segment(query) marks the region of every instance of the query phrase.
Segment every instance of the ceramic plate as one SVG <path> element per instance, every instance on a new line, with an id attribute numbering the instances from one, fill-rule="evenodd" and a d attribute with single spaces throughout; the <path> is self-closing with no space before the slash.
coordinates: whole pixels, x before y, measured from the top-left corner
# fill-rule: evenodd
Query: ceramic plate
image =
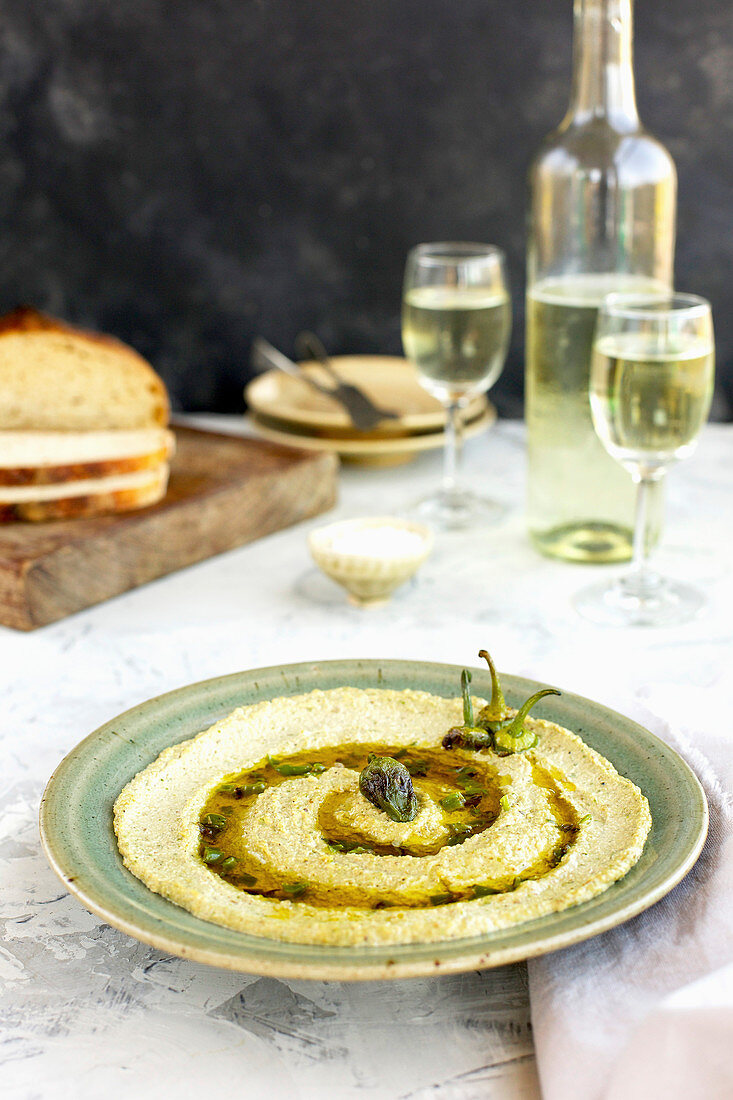
<path id="1" fill-rule="evenodd" d="M 393 978 L 487 968 L 545 953 L 590 937 L 626 921 L 664 896 L 690 869 L 702 848 L 707 828 L 707 805 L 698 780 L 678 755 L 654 735 L 628 719 L 586 699 L 567 693 L 543 701 L 543 716 L 574 730 L 640 787 L 650 801 L 653 824 L 640 862 L 620 881 L 596 898 L 574 908 L 484 936 L 424 945 L 348 948 L 294 945 L 246 935 L 202 921 L 149 890 L 122 866 L 112 827 L 112 805 L 125 784 L 169 745 L 190 738 L 239 706 L 282 695 L 341 686 L 425 689 L 439 695 L 455 696 L 461 666 L 402 661 L 346 660 L 268 668 L 238 673 L 188 686 L 141 704 L 93 732 L 64 759 L 48 783 L 40 808 L 41 839 L 53 869 L 82 904 L 113 926 L 160 950 L 220 967 L 252 973 L 297 978 L 357 980 Z M 509 705 L 517 705 L 542 685 L 523 678 L 501 677 Z M 488 670 L 475 670 L 473 683 L 476 694 L 491 694 Z"/>
<path id="2" fill-rule="evenodd" d="M 399 414 L 398 419 L 381 421 L 379 435 L 402 435 L 415 432 L 442 432 L 447 414 L 440 402 L 423 388 L 414 365 L 404 358 L 372 355 L 334 357 L 331 361 L 336 371 L 346 382 L 357 385 L 377 404 Z M 305 383 L 276 370 L 271 370 L 253 379 L 245 388 L 245 398 L 250 409 L 257 414 L 285 421 L 295 430 L 344 430 L 354 432 L 353 424 L 338 402 L 314 390 Z M 316 363 L 301 363 L 301 370 L 326 384 L 331 384 L 329 378 Z M 475 418 L 484 408 L 483 396 L 476 396 L 467 407 L 467 419 Z"/>
<path id="3" fill-rule="evenodd" d="M 253 426 L 259 434 L 270 441 L 307 450 L 336 452 L 344 460 L 355 464 L 375 466 L 392 466 L 410 461 L 419 452 L 442 447 L 445 442 L 445 434 L 443 430 L 404 435 L 379 435 L 374 433 L 364 434 L 358 437 L 325 436 L 307 433 L 303 430 L 291 429 L 281 421 L 253 414 L 250 418 Z M 464 438 L 469 439 L 486 429 L 496 418 L 495 408 L 483 399 L 478 416 L 466 421 L 463 433 Z"/>

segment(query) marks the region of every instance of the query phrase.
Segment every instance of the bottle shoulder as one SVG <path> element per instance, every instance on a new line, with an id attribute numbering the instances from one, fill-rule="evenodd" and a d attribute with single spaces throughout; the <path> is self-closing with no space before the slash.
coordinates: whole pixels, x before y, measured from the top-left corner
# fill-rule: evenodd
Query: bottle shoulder
<path id="1" fill-rule="evenodd" d="M 619 180 L 626 177 L 644 182 L 656 183 L 676 176 L 674 161 L 664 145 L 641 127 L 629 132 L 623 132 L 610 126 L 604 119 L 577 126 L 562 124 L 545 139 L 533 161 L 530 170 L 530 181 L 538 182 L 556 177 L 565 178 L 578 173 L 596 169 L 612 171 Z"/>

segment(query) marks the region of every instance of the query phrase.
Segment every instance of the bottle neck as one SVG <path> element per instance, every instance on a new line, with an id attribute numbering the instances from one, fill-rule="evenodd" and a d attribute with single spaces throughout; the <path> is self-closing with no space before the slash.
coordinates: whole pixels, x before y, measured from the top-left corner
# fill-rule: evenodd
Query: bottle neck
<path id="1" fill-rule="evenodd" d="M 639 122 L 635 96 L 632 41 L 632 0 L 574 0 L 574 44 L 572 97 L 566 121 L 570 124 L 581 124 L 597 119 L 606 119 L 614 128 L 626 131 L 638 128 Z"/>

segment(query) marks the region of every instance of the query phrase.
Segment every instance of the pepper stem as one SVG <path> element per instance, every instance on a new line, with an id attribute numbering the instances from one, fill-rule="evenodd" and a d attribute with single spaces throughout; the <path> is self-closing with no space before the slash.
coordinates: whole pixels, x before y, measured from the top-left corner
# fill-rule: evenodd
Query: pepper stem
<path id="1" fill-rule="evenodd" d="M 561 692 L 555 689 L 549 688 L 540 690 L 527 699 L 519 710 L 510 724 L 502 731 L 505 735 L 517 739 L 521 737 L 523 732 L 523 724 L 528 715 L 530 710 L 540 698 L 549 695 L 561 695 Z"/>
<path id="2" fill-rule="evenodd" d="M 469 687 L 472 677 L 469 670 L 464 669 L 461 674 L 461 688 L 463 700 L 463 708 L 464 726 L 473 727 L 474 723 L 474 717 L 473 706 L 469 691 Z"/>
<path id="3" fill-rule="evenodd" d="M 492 687 L 492 694 L 490 703 L 484 710 L 484 719 L 500 721 L 506 714 L 506 704 L 495 667 L 492 659 L 490 655 L 487 651 L 483 649 L 479 651 L 478 656 L 486 660 L 490 671 Z"/>

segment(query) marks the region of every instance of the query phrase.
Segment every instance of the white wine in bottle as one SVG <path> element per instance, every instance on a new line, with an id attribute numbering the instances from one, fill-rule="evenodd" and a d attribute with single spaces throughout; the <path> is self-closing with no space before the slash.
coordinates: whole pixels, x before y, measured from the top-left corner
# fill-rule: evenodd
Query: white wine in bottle
<path id="1" fill-rule="evenodd" d="M 594 430 L 589 403 L 589 370 L 598 305 L 611 290 L 642 293 L 664 289 L 664 285 L 646 277 L 590 274 L 560 276 L 539 281 L 527 296 L 526 403 L 530 477 L 528 502 L 532 537 L 538 548 L 553 556 L 580 561 L 623 561 L 630 555 L 635 490 L 630 478 L 606 450 Z"/>
<path id="2" fill-rule="evenodd" d="M 642 129 L 636 108 L 632 55 L 632 0 L 575 0 L 574 64 L 571 106 L 557 130 L 549 136 L 532 166 L 529 226 L 525 396 L 528 437 L 528 526 L 533 543 L 545 554 L 575 561 L 602 562 L 627 560 L 631 555 L 634 495 L 627 473 L 611 459 L 594 433 L 589 400 L 590 359 L 597 309 L 605 293 L 668 289 L 672 283 L 675 232 L 676 172 L 668 151 Z"/>

